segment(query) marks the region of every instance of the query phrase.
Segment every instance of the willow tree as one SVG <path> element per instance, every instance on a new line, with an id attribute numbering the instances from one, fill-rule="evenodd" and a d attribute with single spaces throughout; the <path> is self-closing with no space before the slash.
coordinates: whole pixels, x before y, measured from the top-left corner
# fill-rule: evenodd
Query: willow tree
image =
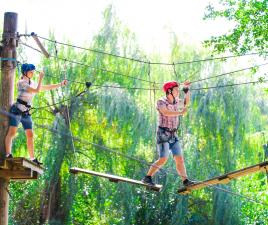
<path id="1" fill-rule="evenodd" d="M 149 71 L 148 64 L 140 63 L 108 55 L 85 51 L 77 51 L 73 48 L 56 45 L 58 58 L 68 58 L 90 66 L 83 66 L 65 61 L 43 59 L 41 65 L 46 67 L 46 82 L 57 82 L 65 77 L 70 80 L 68 88 L 57 92 L 47 93 L 36 98 L 34 104 L 42 107 L 34 113 L 37 138 L 36 140 L 37 152 L 42 155 L 47 169 L 45 175 L 38 182 L 31 184 L 17 184 L 13 186 L 19 204 L 11 204 L 14 221 L 20 224 L 37 224 L 47 220 L 49 224 L 242 224 L 248 218 L 253 219 L 252 212 L 248 212 L 247 208 L 254 208 L 253 203 L 245 202 L 217 189 L 205 189 L 188 196 L 180 196 L 175 193 L 181 182 L 170 159 L 164 170 L 156 175 L 157 182 L 164 184 L 164 190 L 159 194 L 149 192 L 142 188 L 125 184 L 114 184 L 100 178 L 81 176 L 74 178 L 67 172 L 71 166 L 75 166 L 139 179 L 143 176 L 156 153 L 154 139 L 156 113 L 153 101 L 162 95 L 162 92 L 150 92 L 130 88 L 135 87 L 147 88 L 153 84 L 121 75 L 124 74 L 135 78 L 150 79 L 159 83 L 171 79 L 182 81 L 186 79 L 196 80 L 226 71 L 226 67 L 231 68 L 233 63 L 215 62 L 211 61 L 201 64 L 178 65 L 174 68 L 170 67 L 151 66 Z M 264 120 L 266 113 L 262 96 L 258 96 L 259 104 L 253 104 L 256 94 L 254 86 L 240 87 L 193 91 L 191 107 L 186 117 L 181 120 L 181 134 L 189 177 L 201 180 L 233 170 L 258 161 L 258 151 L 251 151 L 258 147 L 256 133 L 265 129 Z M 104 25 L 88 47 L 138 59 L 145 59 L 144 55 L 137 44 L 134 34 L 124 27 L 114 14 L 111 6 L 104 13 Z M 209 54 L 206 50 L 180 43 L 174 35 L 171 44 L 171 52 L 170 61 L 189 61 L 205 57 Z M 257 195 L 262 188 L 255 177 L 252 181 L 234 183 L 223 187 L 231 191 L 236 191 L 246 194 L 248 186 L 255 182 L 255 189 L 251 194 Z M 225 78 L 206 82 L 197 82 L 194 88 L 235 83 L 235 78 L 226 76 Z M 88 89 L 83 95 L 75 96 L 85 89 L 85 81 L 93 82 L 93 86 Z M 55 54 L 55 42 L 47 43 L 47 47 L 51 54 Z M 258 215 L 264 217 L 266 209 L 259 205 Z M 137 161 L 125 158 L 122 154 L 134 156 L 141 159 Z M 161 59 L 160 55 L 152 55 L 150 59 Z M 24 215 L 33 215 L 24 221 Z M 250 75 L 240 73 L 239 77 Z M 47 127 L 42 124 L 46 118 Z M 29 190 L 21 195 L 23 189 Z M 108 88 L 98 86 L 113 86 Z M 104 150 L 101 146 L 108 146 Z M 109 149 L 116 150 L 111 153 Z M 51 39 L 55 39 L 52 33 Z"/>

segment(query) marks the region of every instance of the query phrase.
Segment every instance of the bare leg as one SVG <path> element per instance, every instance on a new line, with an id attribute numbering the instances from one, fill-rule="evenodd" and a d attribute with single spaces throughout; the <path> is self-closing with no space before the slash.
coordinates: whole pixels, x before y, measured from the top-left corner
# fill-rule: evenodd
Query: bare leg
<path id="1" fill-rule="evenodd" d="M 176 169 L 179 175 L 179 177 L 180 175 L 183 181 L 187 178 L 187 176 L 186 171 L 184 163 L 184 159 L 183 156 L 176 156 L 175 154 L 174 158 L 176 165 Z"/>
<path id="2" fill-rule="evenodd" d="M 10 126 L 6 137 L 5 139 L 5 143 L 6 155 L 7 155 L 11 154 L 12 142 L 15 136 L 17 131 L 17 127 L 13 126 Z"/>
<path id="3" fill-rule="evenodd" d="M 163 158 L 159 158 L 150 168 L 147 174 L 147 176 L 152 176 L 165 164 L 168 159 L 167 157 L 161 157 Z"/>
<path id="4" fill-rule="evenodd" d="M 31 129 L 26 129 L 25 131 L 27 139 L 27 146 L 31 161 L 32 160 L 34 159 L 34 139 L 33 130 Z"/>

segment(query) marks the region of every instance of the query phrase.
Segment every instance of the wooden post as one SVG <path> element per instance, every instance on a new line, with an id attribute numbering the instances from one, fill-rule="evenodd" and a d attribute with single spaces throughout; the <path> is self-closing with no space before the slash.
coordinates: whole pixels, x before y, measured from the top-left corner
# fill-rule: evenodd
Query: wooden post
<path id="1" fill-rule="evenodd" d="M 1 61 L 1 83 L 0 104 L 1 110 L 8 111 L 11 105 L 13 100 L 14 86 L 14 77 L 16 66 L 16 61 L 9 60 Z M 17 29 L 17 13 L 7 12 L 4 15 L 4 24 L 2 40 L 3 46 L 2 45 L 1 57 L 4 58 L 16 59 Z M 9 196 L 7 190 L 8 189 L 9 179 L 4 177 L 0 177 L 0 225 L 8 225 L 8 218 Z M 3 161 L 5 154 L 5 139 L 8 127 L 8 118 L 2 115 L 0 118 L 1 119 L 0 134 L 0 160 Z"/>

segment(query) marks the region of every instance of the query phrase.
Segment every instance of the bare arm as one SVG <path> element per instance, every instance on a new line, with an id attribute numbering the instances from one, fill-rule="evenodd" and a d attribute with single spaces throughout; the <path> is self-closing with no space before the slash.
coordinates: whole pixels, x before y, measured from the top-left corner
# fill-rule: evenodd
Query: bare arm
<path id="1" fill-rule="evenodd" d="M 53 90 L 63 86 L 67 85 L 68 81 L 67 83 L 67 80 L 63 80 L 61 83 L 57 84 L 43 85 L 41 87 L 41 91 L 44 91 Z"/>
<path id="2" fill-rule="evenodd" d="M 187 109 L 186 108 L 185 106 L 182 111 L 172 111 L 165 108 L 160 108 L 159 111 L 162 115 L 170 117 L 178 116 L 183 115 L 185 114 Z"/>
<path id="3" fill-rule="evenodd" d="M 46 91 L 56 89 L 62 86 L 62 84 L 61 83 L 57 84 L 43 85 L 41 87 L 41 91 Z"/>
<path id="4" fill-rule="evenodd" d="M 43 76 L 44 78 L 44 73 L 42 72 L 40 72 L 39 77 L 38 84 L 36 88 L 29 87 L 27 88 L 27 92 L 33 93 L 37 93 L 40 92 L 42 84 Z"/>

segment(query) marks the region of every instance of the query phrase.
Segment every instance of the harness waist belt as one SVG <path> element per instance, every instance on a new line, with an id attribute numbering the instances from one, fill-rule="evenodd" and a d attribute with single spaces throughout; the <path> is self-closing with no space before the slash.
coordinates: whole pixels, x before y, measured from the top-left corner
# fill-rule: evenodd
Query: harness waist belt
<path id="1" fill-rule="evenodd" d="M 176 128 L 171 129 L 173 128 L 161 127 L 160 125 L 159 128 L 165 131 L 172 133 L 176 132 L 178 129 Z"/>
<path id="2" fill-rule="evenodd" d="M 28 103 L 20 99 L 17 99 L 17 102 L 25 106 L 29 109 L 31 108 L 31 105 L 28 105 Z"/>

